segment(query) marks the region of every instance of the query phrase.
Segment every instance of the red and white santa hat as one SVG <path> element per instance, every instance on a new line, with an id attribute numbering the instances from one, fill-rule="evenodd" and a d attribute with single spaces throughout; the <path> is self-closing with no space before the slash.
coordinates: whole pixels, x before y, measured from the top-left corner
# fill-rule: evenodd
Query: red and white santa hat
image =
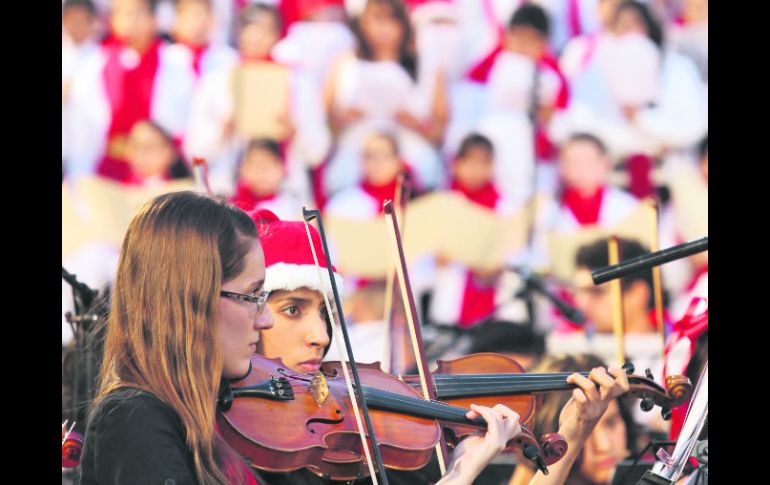
<path id="1" fill-rule="evenodd" d="M 321 288 L 317 270 L 309 244 L 304 223 L 300 221 L 282 221 L 273 213 L 268 210 L 263 209 L 250 213 L 257 226 L 261 245 L 264 251 L 266 272 L 264 290 L 269 291 L 285 290 L 291 291 L 301 288 L 307 288 L 318 291 L 325 290 L 331 298 L 332 290 L 329 280 L 325 255 L 319 234 L 315 227 L 310 226 L 311 239 L 321 268 L 321 275 L 325 288 Z M 338 291 L 342 292 L 343 279 L 332 265 L 334 276 Z"/>

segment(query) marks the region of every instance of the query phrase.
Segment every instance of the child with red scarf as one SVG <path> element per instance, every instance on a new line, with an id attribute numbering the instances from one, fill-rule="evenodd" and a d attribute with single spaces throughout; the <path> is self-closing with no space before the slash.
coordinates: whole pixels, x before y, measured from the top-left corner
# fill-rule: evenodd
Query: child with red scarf
<path id="1" fill-rule="evenodd" d="M 287 172 L 285 184 L 305 199 L 309 194 L 310 188 L 306 167 L 321 161 L 328 151 L 330 138 L 325 123 L 321 99 L 303 72 L 293 67 L 274 61 L 272 50 L 281 37 L 282 20 L 277 8 L 260 3 L 248 5 L 240 14 L 238 37 L 239 62 L 224 69 L 216 69 L 201 78 L 192 103 L 185 152 L 189 157 L 204 157 L 209 164 L 209 179 L 213 189 L 231 192 L 234 188 L 234 176 L 239 156 L 251 137 L 269 135 L 265 133 L 242 133 L 236 121 L 236 109 L 239 104 L 237 97 L 265 87 L 257 86 L 237 89 L 240 69 L 263 69 L 270 72 L 270 78 L 279 84 L 281 90 L 288 94 L 284 111 L 276 115 L 275 125 L 280 125 L 281 134 L 269 134 L 275 138 L 280 138 Z M 283 93 L 274 93 L 279 100 Z"/>
<path id="2" fill-rule="evenodd" d="M 299 200 L 281 188 L 285 180 L 286 170 L 282 157 L 279 143 L 274 140 L 263 138 L 252 140 L 249 144 L 239 167 L 239 178 L 235 195 L 230 199 L 233 204 L 246 212 L 250 212 L 261 209 L 266 209 L 274 213 L 284 220 L 302 220 L 302 206 Z"/>
<path id="3" fill-rule="evenodd" d="M 555 172 L 550 165 L 536 166 L 538 162 L 555 160 L 556 151 L 545 131 L 554 112 L 566 108 L 568 101 L 567 84 L 548 48 L 550 24 L 547 14 L 540 6 L 528 3 L 517 9 L 512 16 L 505 31 L 501 32 L 497 47 L 471 69 L 462 89 L 458 90 L 453 102 L 453 117 L 444 147 L 451 153 L 461 138 L 471 131 L 476 131 L 490 138 L 494 144 L 498 155 L 495 165 L 495 180 L 500 190 L 523 205 L 533 193 L 534 171 L 546 167 L 548 174 Z M 551 175 L 546 179 L 553 180 L 555 176 Z"/>
<path id="4" fill-rule="evenodd" d="M 551 227 L 564 232 L 586 226 L 597 225 L 603 228 L 609 228 L 620 222 L 637 208 L 638 200 L 628 193 L 609 184 L 609 178 L 611 171 L 611 162 L 604 142 L 594 135 L 586 133 L 580 133 L 572 136 L 562 147 L 559 169 L 562 185 L 562 189 L 557 209 L 551 221 Z"/>
<path id="5" fill-rule="evenodd" d="M 196 76 L 199 77 L 212 70 L 231 67 L 238 62 L 237 53 L 228 45 L 221 43 L 211 42 L 214 25 L 214 17 L 212 5 L 212 0 L 177 0 L 176 5 L 176 15 L 172 34 L 175 41 L 171 48 L 181 50 L 188 56 Z"/>
<path id="6" fill-rule="evenodd" d="M 325 208 L 325 214 L 348 218 L 366 220 L 375 218 L 383 213 L 382 207 L 385 200 L 395 200 L 398 174 L 410 170 L 400 156 L 400 150 L 396 139 L 392 134 L 385 132 L 372 132 L 364 143 L 361 164 L 363 177 L 360 183 L 353 187 L 344 189 L 332 196 Z"/>
<path id="7" fill-rule="evenodd" d="M 126 159 L 126 146 L 128 134 L 136 122 L 145 119 L 152 119 L 170 133 L 176 143 L 180 142 L 184 132 L 189 102 L 195 79 L 188 57 L 172 49 L 157 36 L 154 12 L 155 0 L 114 0 L 109 19 L 110 34 L 96 53 L 84 61 L 73 78 L 70 93 L 70 108 L 66 122 L 69 147 L 68 175 L 74 177 L 97 173 L 106 177 L 122 181 L 128 180 L 134 175 Z"/>
<path id="8" fill-rule="evenodd" d="M 128 137 L 126 149 L 127 160 L 131 170 L 131 176 L 122 181 L 129 185 L 151 186 L 163 184 L 175 179 L 190 178 L 190 171 L 181 158 L 179 152 L 170 135 L 159 125 L 151 120 L 143 120 L 136 123 L 131 130 Z"/>
<path id="9" fill-rule="evenodd" d="M 443 261 L 439 256 L 434 281 L 433 296 L 429 312 L 431 321 L 443 325 L 456 325 L 462 327 L 468 327 L 478 323 L 491 316 L 495 310 L 495 297 L 499 271 L 481 273 L 473 271 L 460 263 L 452 261 Z M 500 195 L 492 180 L 493 171 L 494 149 L 491 141 L 482 135 L 474 133 L 467 136 L 462 143 L 452 169 L 451 190 L 463 195 L 471 203 L 499 213 L 506 213 L 510 207 L 506 199 Z"/>

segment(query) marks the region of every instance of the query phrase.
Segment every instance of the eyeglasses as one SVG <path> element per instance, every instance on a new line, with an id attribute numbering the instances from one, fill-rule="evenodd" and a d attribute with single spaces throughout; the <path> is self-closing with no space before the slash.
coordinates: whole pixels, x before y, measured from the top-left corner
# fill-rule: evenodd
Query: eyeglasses
<path id="1" fill-rule="evenodd" d="M 222 290 L 221 289 L 220 296 L 251 303 L 255 303 L 257 308 L 257 312 L 260 313 L 264 312 L 267 300 L 270 294 L 270 291 L 264 291 L 259 294 L 259 296 L 254 296 Z"/>

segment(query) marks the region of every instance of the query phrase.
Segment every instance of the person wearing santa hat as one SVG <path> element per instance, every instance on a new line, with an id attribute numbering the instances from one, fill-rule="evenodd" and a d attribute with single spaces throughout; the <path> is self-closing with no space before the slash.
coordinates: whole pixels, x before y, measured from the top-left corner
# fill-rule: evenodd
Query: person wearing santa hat
<path id="1" fill-rule="evenodd" d="M 325 307 L 323 291 L 332 297 L 332 290 L 327 271 L 326 260 L 318 232 L 311 226 L 311 236 L 321 270 L 322 283 L 319 279 L 303 221 L 283 221 L 270 211 L 262 209 L 251 214 L 257 225 L 265 257 L 265 291 L 271 292 L 267 303 L 274 319 L 274 328 L 263 331 L 258 350 L 263 355 L 270 358 L 281 358 L 286 366 L 297 372 L 312 373 L 318 369 L 331 341 L 331 323 Z M 336 268 L 332 268 L 337 286 L 341 289 L 343 281 Z M 333 298 L 329 301 L 334 304 Z"/>
<path id="2" fill-rule="evenodd" d="M 281 358 L 285 365 L 296 372 L 309 373 L 317 371 L 330 343 L 332 330 L 322 294 L 326 291 L 331 299 L 331 285 L 319 233 L 310 225 L 311 240 L 321 267 L 320 283 L 304 223 L 297 221 L 282 221 L 268 211 L 262 210 L 251 214 L 256 223 L 265 260 L 265 276 L 264 291 L 270 292 L 267 305 L 273 318 L 273 327 L 261 330 L 257 351 L 270 358 Z M 571 451 L 558 463 L 549 467 L 551 474 L 547 476 L 538 471 L 531 483 L 540 485 L 561 484 L 577 456 L 577 450 L 590 433 L 612 400 L 628 388 L 627 378 L 620 369 L 611 370 L 609 374 L 602 369 L 594 369 L 589 378 L 573 375 L 567 380 L 578 385 L 585 392 L 579 400 L 571 399 L 562 413 L 564 419 L 559 430 L 568 440 Z M 472 439 L 455 449 L 446 473 L 437 484 L 470 484 L 499 452 L 510 438 L 503 438 L 499 448 L 488 447 L 482 443 L 494 439 L 488 431 L 484 438 Z M 257 472 L 268 483 L 329 483 L 305 469 L 289 473 Z M 429 467 L 411 472 L 387 470 L 390 483 L 429 483 L 438 479 L 438 474 Z M 487 421 L 514 417 L 504 405 L 495 406 L 496 413 L 487 415 L 487 409 L 472 405 L 470 409 L 483 415 Z M 342 285 L 342 279 L 336 269 L 331 267 L 337 285 Z M 605 390 L 601 397 L 594 391 L 597 383 Z"/>
<path id="3" fill-rule="evenodd" d="M 114 0 L 110 14 L 110 34 L 96 53 L 83 62 L 72 80 L 66 124 L 68 131 L 67 138 L 69 145 L 68 176 L 78 177 L 95 173 L 119 180 L 131 177 L 131 169 L 126 160 L 126 146 L 128 134 L 136 122 L 143 119 L 152 119 L 170 133 L 176 143 L 180 143 L 185 131 L 188 109 L 195 78 L 189 56 L 171 48 L 157 36 L 154 12 L 155 0 Z"/>
<path id="4" fill-rule="evenodd" d="M 230 202 L 247 212 L 262 209 L 270 210 L 280 217 L 285 220 L 297 220 L 302 218 L 302 206 L 300 200 L 285 189 L 286 169 L 282 156 L 280 144 L 274 140 L 266 138 L 258 138 L 250 141 L 238 169 L 239 177 L 235 192 Z"/>

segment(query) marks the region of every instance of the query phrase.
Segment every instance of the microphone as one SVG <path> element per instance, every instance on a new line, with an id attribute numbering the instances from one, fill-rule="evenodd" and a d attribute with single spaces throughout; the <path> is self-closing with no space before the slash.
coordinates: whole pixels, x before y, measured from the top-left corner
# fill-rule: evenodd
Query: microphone
<path id="1" fill-rule="evenodd" d="M 684 258 L 700 252 L 708 251 L 708 236 L 698 240 L 682 244 L 627 260 L 618 264 L 597 269 L 592 272 L 592 278 L 595 285 L 599 285 L 611 280 L 623 277 L 633 273 L 648 270 L 656 266 L 659 266 L 668 262 Z"/>
<path id="2" fill-rule="evenodd" d="M 554 306 L 556 306 L 566 319 L 578 325 L 584 325 L 586 318 L 582 311 L 573 307 L 549 291 L 540 277 L 531 271 L 521 267 L 512 267 L 510 269 L 521 276 L 525 283 L 525 290 L 532 290 L 547 298 Z"/>
<path id="3" fill-rule="evenodd" d="M 79 300 L 84 310 L 89 308 L 94 300 L 98 295 L 98 290 L 94 290 L 85 284 L 77 280 L 76 276 L 70 273 L 62 266 L 62 278 L 73 288 L 73 292 L 76 300 Z"/>

